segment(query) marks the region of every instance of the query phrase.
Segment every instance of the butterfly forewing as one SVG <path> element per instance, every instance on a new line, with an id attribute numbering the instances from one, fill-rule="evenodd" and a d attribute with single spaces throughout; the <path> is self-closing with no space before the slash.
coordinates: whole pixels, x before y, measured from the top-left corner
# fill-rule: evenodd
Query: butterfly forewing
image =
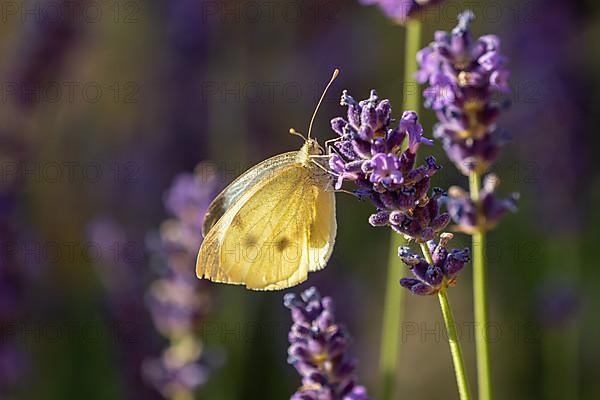
<path id="1" fill-rule="evenodd" d="M 203 225 L 203 235 L 205 236 L 209 231 L 225 213 L 231 207 L 246 193 L 260 183 L 266 181 L 279 172 L 282 168 L 289 167 L 296 159 L 298 152 L 294 151 L 281 154 L 270 158 L 254 166 L 232 182 L 212 201 L 205 215 Z"/>

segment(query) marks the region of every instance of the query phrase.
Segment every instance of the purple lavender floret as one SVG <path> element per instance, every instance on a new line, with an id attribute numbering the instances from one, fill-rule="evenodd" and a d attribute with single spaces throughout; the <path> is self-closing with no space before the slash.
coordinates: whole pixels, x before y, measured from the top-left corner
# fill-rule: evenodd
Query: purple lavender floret
<path id="1" fill-rule="evenodd" d="M 508 212 L 517 212 L 517 207 L 518 193 L 511 193 L 508 198 L 500 199 L 495 195 L 495 191 L 500 182 L 497 176 L 493 174 L 489 174 L 484 178 L 482 188 L 480 192 L 480 210 L 478 210 L 476 203 L 471 199 L 469 194 L 461 188 L 454 186 L 449 189 L 449 195 L 446 200 L 448 212 L 453 220 L 457 225 L 456 229 L 465 233 L 472 234 L 479 230 L 487 231 L 495 228 L 504 215 Z"/>
<path id="2" fill-rule="evenodd" d="M 434 136 L 441 139 L 445 150 L 450 158 L 466 176 L 473 170 L 483 174 L 497 157 L 503 141 L 495 123 L 502 109 L 493 99 L 500 94 L 509 92 L 508 80 L 509 72 L 506 68 L 507 58 L 501 53 L 499 37 L 492 35 L 486 35 L 475 40 L 470 30 L 470 24 L 475 16 L 470 10 L 459 14 L 459 24 L 450 32 L 436 31 L 434 40 L 429 46 L 418 52 L 417 58 L 420 68 L 415 77 L 419 83 L 425 83 L 429 86 L 424 90 L 425 106 L 435 110 L 439 121 L 434 130 Z"/>
<path id="3" fill-rule="evenodd" d="M 364 5 L 377 5 L 386 16 L 397 22 L 402 24 L 406 23 L 409 19 L 414 18 L 426 8 L 441 2 L 442 0 L 359 0 L 360 3 Z"/>
<path id="4" fill-rule="evenodd" d="M 369 222 L 374 226 L 387 226 L 404 235 L 418 241 L 429 241 L 449 223 L 449 215 L 440 211 L 440 201 L 444 194 L 443 190 L 435 189 L 429 197 L 430 179 L 440 168 L 433 157 L 427 157 L 422 165 L 415 166 L 416 154 L 421 144 L 432 144 L 431 140 L 423 137 L 423 129 L 414 111 L 405 111 L 396 127 L 392 127 L 391 105 L 388 99 L 380 100 L 373 89 L 368 99 L 358 102 L 345 91 L 342 92 L 341 104 L 347 107 L 347 118 L 338 117 L 331 121 L 332 129 L 340 136 L 334 143 L 335 151 L 330 160 L 330 169 L 337 177 L 336 189 L 340 188 L 344 181 L 350 181 L 358 186 L 357 194 L 362 198 L 369 199 L 379 210 L 369 218 Z"/>
<path id="5" fill-rule="evenodd" d="M 288 362 L 293 365 L 302 377 L 302 385 L 296 393 L 292 395 L 291 400 L 369 400 L 366 390 L 363 386 L 357 385 L 355 371 L 357 361 L 348 355 L 348 349 L 350 341 L 349 335 L 335 321 L 333 303 L 331 297 L 321 297 L 315 287 L 306 290 L 299 296 L 290 292 L 284 296 L 284 305 L 291 310 L 293 324 L 288 336 L 290 342 Z"/>
<path id="6" fill-rule="evenodd" d="M 398 158 L 391 154 L 378 153 L 374 156 L 369 163 L 364 164 L 371 172 L 370 179 L 370 183 L 381 184 L 385 189 L 392 190 L 399 187 L 403 181 L 402 174 L 400 170 L 400 164 Z"/>
<path id="7" fill-rule="evenodd" d="M 398 251 L 399 256 L 403 262 L 409 267 L 415 278 L 402 278 L 399 283 L 416 295 L 432 295 L 437 293 L 443 288 L 455 285 L 457 275 L 463 268 L 466 263 L 470 261 L 470 254 L 468 248 L 460 249 L 447 250 L 448 242 L 452 239 L 453 235 L 449 233 L 442 233 L 438 245 L 433 240 L 426 243 L 432 255 L 433 264 L 431 265 L 422 257 L 411 252 L 408 247 L 400 247 Z"/>

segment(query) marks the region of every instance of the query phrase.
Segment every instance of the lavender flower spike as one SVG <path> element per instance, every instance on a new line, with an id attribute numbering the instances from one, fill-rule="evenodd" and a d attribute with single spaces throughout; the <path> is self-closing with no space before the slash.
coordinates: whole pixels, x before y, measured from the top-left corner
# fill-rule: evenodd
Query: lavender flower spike
<path id="1" fill-rule="evenodd" d="M 452 239 L 453 235 L 449 233 L 442 233 L 438 244 L 432 241 L 428 241 L 427 245 L 432 254 L 433 264 L 428 264 L 426 260 L 410 251 L 409 247 L 400 247 L 398 253 L 403 262 L 410 268 L 415 278 L 401 278 L 400 284 L 415 294 L 420 295 L 432 295 L 438 293 L 443 287 L 455 286 L 457 274 L 463 269 L 465 263 L 470 262 L 470 255 L 468 247 L 462 250 L 459 249 L 447 250 L 447 244 Z"/>
<path id="2" fill-rule="evenodd" d="M 426 158 L 424 165 L 415 166 L 416 154 L 422 144 L 432 144 L 431 140 L 423 137 L 423 129 L 414 111 L 404 111 L 397 127 L 391 127 L 391 105 L 388 99 L 381 100 L 373 89 L 368 99 L 358 102 L 345 91 L 342 93 L 341 104 L 347 106 L 347 119 L 339 117 L 331 121 L 332 128 L 340 137 L 335 143 L 337 151 L 330 159 L 330 170 L 338 177 L 337 188 L 341 186 L 344 180 L 353 182 L 359 189 L 355 191 L 361 198 L 369 198 L 378 211 L 370 217 L 369 222 L 374 226 L 388 226 L 407 237 L 423 242 L 431 239 L 445 227 L 449 221 L 449 214 L 441 213 L 439 205 L 444 192 L 435 188 L 429 197 L 430 179 L 439 169 L 433 157 Z"/>
<path id="3" fill-rule="evenodd" d="M 195 174 L 182 174 L 176 177 L 172 186 L 165 196 L 165 206 L 174 217 L 162 223 L 160 231 L 160 240 L 154 251 L 163 258 L 164 266 L 162 276 L 154 281 L 147 290 L 147 304 L 156 328 L 170 343 L 160 356 L 145 360 L 142 371 L 146 380 L 166 398 L 191 398 L 196 390 L 206 382 L 212 370 L 222 362 L 216 357 L 211 358 L 204 346 L 199 335 L 199 328 L 202 321 L 211 309 L 210 295 L 202 282 L 196 279 L 194 268 L 198 246 L 201 241 L 201 223 L 214 192 L 215 180 L 206 180 L 202 173 L 202 167 L 200 163 Z"/>
<path id="4" fill-rule="evenodd" d="M 290 346 L 288 350 L 289 357 L 288 362 L 293 365 L 302 377 L 302 387 L 292 396 L 290 400 L 365 400 L 369 399 L 365 388 L 356 384 L 355 368 L 356 360 L 350 358 L 347 351 L 349 346 L 349 336 L 335 321 L 332 299 L 328 297 L 322 298 L 316 288 L 312 287 L 303 292 L 299 297 L 292 293 L 285 294 L 284 305 L 291 310 L 293 322 L 289 335 Z"/>
<path id="5" fill-rule="evenodd" d="M 458 25 L 450 33 L 442 31 L 436 32 L 434 41 L 427 47 L 418 52 L 417 58 L 420 68 L 415 77 L 419 83 L 425 83 L 429 86 L 424 90 L 425 106 L 435 110 L 439 121 L 434 130 L 434 136 L 441 139 L 445 150 L 450 158 L 466 176 L 473 171 L 483 174 L 497 157 L 503 140 L 498 132 L 496 121 L 502 109 L 494 100 L 497 94 L 509 92 L 508 81 L 509 72 L 505 67 L 507 59 L 500 51 L 500 39 L 493 35 L 485 35 L 475 41 L 469 27 L 475 15 L 470 11 L 460 13 Z"/>
<path id="6" fill-rule="evenodd" d="M 364 5 L 377 5 L 386 16 L 399 23 L 402 24 L 406 23 L 409 19 L 417 17 L 423 10 L 440 2 L 443 0 L 360 0 L 358 1 Z"/>

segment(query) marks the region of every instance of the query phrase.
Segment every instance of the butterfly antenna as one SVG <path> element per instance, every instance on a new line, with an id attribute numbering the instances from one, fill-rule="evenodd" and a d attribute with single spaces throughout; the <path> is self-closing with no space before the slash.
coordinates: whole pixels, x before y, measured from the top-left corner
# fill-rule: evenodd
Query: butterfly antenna
<path id="1" fill-rule="evenodd" d="M 295 128 L 290 128 L 289 131 L 290 134 L 293 135 L 301 137 L 304 141 L 307 141 L 307 138 L 299 132 L 294 129 Z"/>
<path id="2" fill-rule="evenodd" d="M 311 137 L 311 133 L 314 121 L 316 117 L 316 115 L 323 101 L 328 90 L 332 84 L 339 74 L 340 71 L 337 67 L 333 72 L 332 76 L 329 82 L 325 88 L 318 102 L 309 124 L 308 133 L 308 139 L 312 138 Z"/>

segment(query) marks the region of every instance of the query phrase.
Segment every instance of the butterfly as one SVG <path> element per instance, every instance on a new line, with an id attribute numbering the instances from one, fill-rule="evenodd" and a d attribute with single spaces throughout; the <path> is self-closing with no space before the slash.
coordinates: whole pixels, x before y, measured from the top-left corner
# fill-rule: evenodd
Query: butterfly
<path id="1" fill-rule="evenodd" d="M 305 141 L 300 150 L 277 155 L 258 164 L 238 177 L 219 194 L 209 206 L 203 222 L 203 240 L 197 257 L 196 272 L 198 278 L 222 283 L 244 285 L 251 290 L 278 290 L 294 286 L 306 280 L 309 273 L 323 269 L 331 256 L 335 242 L 337 226 L 332 175 L 327 171 L 325 150 L 310 135 L 315 117 L 328 89 L 340 72 L 337 68 L 325 89 L 312 116 L 306 138 L 292 129 L 290 133 L 301 136 Z"/>

